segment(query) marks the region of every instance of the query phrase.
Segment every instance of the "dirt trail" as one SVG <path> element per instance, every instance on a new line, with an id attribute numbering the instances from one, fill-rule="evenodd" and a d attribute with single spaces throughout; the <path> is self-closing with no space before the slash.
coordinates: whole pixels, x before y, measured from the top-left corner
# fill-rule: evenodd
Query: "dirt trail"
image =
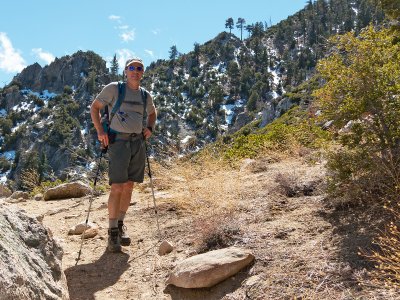
<path id="1" fill-rule="evenodd" d="M 298 297 L 313 299 L 350 299 L 354 296 L 363 297 L 371 291 L 358 288 L 354 277 L 361 271 L 340 257 L 343 234 L 337 231 L 338 225 L 328 217 L 324 207 L 321 186 L 324 170 L 321 164 L 310 165 L 300 160 L 273 161 L 265 159 L 257 161 L 245 161 L 241 169 L 233 170 L 188 171 L 182 175 L 179 170 L 171 170 L 154 176 L 162 236 L 176 245 L 175 251 L 165 256 L 158 256 L 157 228 L 150 190 L 135 188 L 130 207 L 125 222 L 133 242 L 120 253 L 105 253 L 107 238 L 107 194 L 94 199 L 89 220 L 100 225 L 99 235 L 92 239 L 85 240 L 79 264 L 75 265 L 80 243 L 80 236 L 67 236 L 69 228 L 85 220 L 90 198 L 60 200 L 47 202 L 30 200 L 17 204 L 32 215 L 44 215 L 43 222 L 61 242 L 64 249 L 63 266 L 67 279 L 71 299 L 136 299 L 210 300 L 257 299 L 291 299 Z M 165 281 L 176 262 L 196 253 L 200 242 L 211 238 L 214 229 L 230 244 L 251 249 L 256 257 L 255 263 L 235 276 L 209 289 L 187 290 L 165 285 Z M 190 205 L 184 201 L 191 201 Z"/>

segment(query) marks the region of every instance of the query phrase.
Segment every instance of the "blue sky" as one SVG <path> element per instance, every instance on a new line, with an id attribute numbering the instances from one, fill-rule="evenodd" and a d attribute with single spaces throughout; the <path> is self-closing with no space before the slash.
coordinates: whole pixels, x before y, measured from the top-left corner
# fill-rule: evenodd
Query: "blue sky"
<path id="1" fill-rule="evenodd" d="M 275 24 L 293 14 L 305 6 L 307 0 L 203 0 L 199 1 L 181 0 L 149 0 L 145 1 L 123 0 L 22 0 L 18 1 L 5 1 L 1 4 L 2 10 L 0 21 L 0 87 L 9 83 L 13 77 L 25 67 L 36 62 L 43 66 L 49 64 L 54 58 L 72 54 L 79 50 L 92 50 L 109 62 L 115 53 L 122 63 L 128 56 L 136 55 L 142 57 L 146 66 L 158 59 L 166 59 L 171 46 L 176 45 L 179 52 L 186 53 L 192 50 L 195 42 L 202 44 L 213 38 L 219 33 L 225 30 L 225 22 L 230 16 L 236 21 L 240 17 L 245 19 L 247 25 L 260 21 Z M 231 32 L 240 37 L 240 32 L 236 28 Z M 247 37 L 246 31 L 243 36 Z"/>

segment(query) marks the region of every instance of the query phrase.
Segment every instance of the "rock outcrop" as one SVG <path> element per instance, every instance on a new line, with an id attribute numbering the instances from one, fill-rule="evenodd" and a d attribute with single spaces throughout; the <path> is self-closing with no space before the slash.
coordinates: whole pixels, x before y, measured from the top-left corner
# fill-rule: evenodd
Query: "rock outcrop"
<path id="1" fill-rule="evenodd" d="M 61 263 L 63 252 L 61 247 L 53 238 L 50 232 L 34 218 L 28 216 L 19 210 L 0 203 L 0 228 L 1 232 L 0 245 L 0 300 L 11 299 L 27 300 L 42 299 L 61 299 L 65 300 L 69 299 L 68 290 L 65 276 L 63 272 Z"/>
<path id="2" fill-rule="evenodd" d="M 89 51 L 85 52 L 79 51 L 71 56 L 68 55 L 60 58 L 57 58 L 47 66 L 43 67 L 36 63 L 27 67 L 18 75 L 13 79 L 20 83 L 23 88 L 28 88 L 34 91 L 40 92 L 46 90 L 56 93 L 62 93 L 65 86 L 68 85 L 77 88 L 83 87 L 91 69 L 96 70 L 98 75 L 104 74 L 108 73 L 107 70 L 105 61 L 99 56 L 93 52 Z"/>

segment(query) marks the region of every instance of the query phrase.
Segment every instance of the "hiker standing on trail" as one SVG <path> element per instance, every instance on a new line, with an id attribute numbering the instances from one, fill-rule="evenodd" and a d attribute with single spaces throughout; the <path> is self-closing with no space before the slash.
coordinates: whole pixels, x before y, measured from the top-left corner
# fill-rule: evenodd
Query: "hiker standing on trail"
<path id="1" fill-rule="evenodd" d="M 108 251 L 117 252 L 121 251 L 121 246 L 129 246 L 131 241 L 126 232 L 126 227 L 123 222 L 125 215 L 130 204 L 134 182 L 143 183 L 145 164 L 145 140 L 151 136 L 154 128 L 157 116 L 155 107 L 150 93 L 139 85 L 144 72 L 144 66 L 141 58 L 131 58 L 126 61 L 124 73 L 127 81 L 123 83 L 113 82 L 105 86 L 92 103 L 91 108 L 91 117 L 97 132 L 98 138 L 103 147 L 108 147 L 109 155 L 109 179 L 111 187 L 108 203 L 109 224 L 108 235 Z M 101 120 L 100 111 L 107 106 L 111 113 L 109 119 L 109 134 L 104 130 Z M 145 124 L 143 118 L 147 111 L 147 119 Z M 122 95 L 119 100 L 118 95 Z"/>

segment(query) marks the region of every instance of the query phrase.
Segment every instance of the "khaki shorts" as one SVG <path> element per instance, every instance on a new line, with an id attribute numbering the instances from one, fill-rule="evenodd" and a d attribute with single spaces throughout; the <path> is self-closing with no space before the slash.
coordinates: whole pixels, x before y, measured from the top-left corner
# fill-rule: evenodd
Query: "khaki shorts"
<path id="1" fill-rule="evenodd" d="M 145 161 L 145 147 L 142 135 L 141 135 L 127 139 L 119 139 L 118 136 L 114 143 L 109 145 L 109 181 L 110 185 L 114 183 L 123 183 L 130 181 L 141 183 L 144 179 Z"/>

